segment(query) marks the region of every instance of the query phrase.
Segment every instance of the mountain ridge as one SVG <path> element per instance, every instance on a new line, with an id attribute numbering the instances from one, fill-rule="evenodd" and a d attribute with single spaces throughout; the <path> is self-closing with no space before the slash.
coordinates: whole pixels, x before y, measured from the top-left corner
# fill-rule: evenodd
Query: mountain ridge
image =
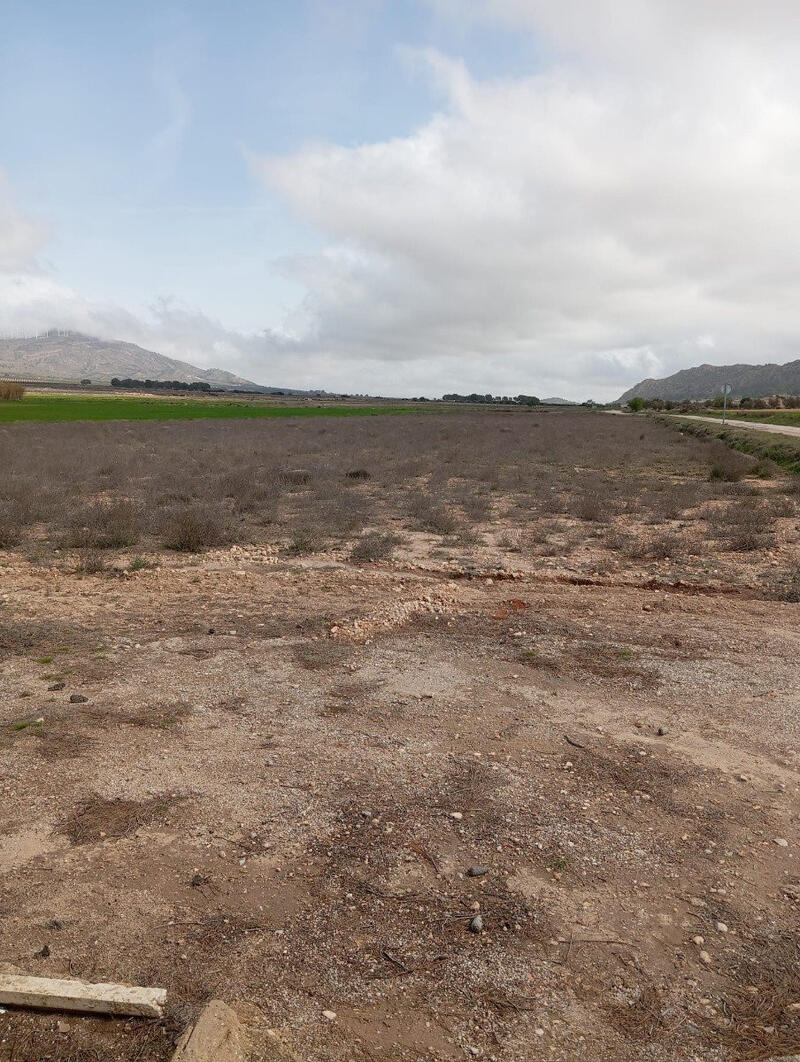
<path id="1" fill-rule="evenodd" d="M 800 359 L 783 364 L 769 363 L 757 365 L 742 363 L 727 365 L 715 365 L 705 364 L 681 370 L 669 376 L 660 379 L 648 378 L 625 391 L 617 401 L 624 403 L 635 397 L 646 399 L 657 398 L 676 401 L 711 399 L 722 393 L 724 384 L 730 384 L 732 397 L 738 399 L 745 397 L 757 398 L 780 394 L 800 394 Z"/>
<path id="2" fill-rule="evenodd" d="M 94 383 L 108 383 L 114 377 L 161 380 L 177 380 L 188 383 L 201 382 L 228 389 L 257 389 L 267 392 L 279 389 L 264 387 L 228 371 L 214 368 L 202 369 L 190 363 L 169 357 L 128 342 L 117 340 L 106 340 L 76 332 L 52 331 L 30 338 L 0 338 L 0 376 L 45 380 L 72 380 L 89 379 Z"/>

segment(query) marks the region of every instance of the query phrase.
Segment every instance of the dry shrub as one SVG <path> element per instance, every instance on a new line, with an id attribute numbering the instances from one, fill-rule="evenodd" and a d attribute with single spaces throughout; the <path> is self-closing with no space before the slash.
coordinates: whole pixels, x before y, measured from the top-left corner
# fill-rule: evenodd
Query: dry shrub
<path id="1" fill-rule="evenodd" d="M 634 536 L 627 532 L 616 526 L 612 526 L 606 531 L 603 542 L 606 548 L 613 551 L 625 552 L 629 556 L 636 556 L 630 551 L 636 548 L 635 545 L 638 541 Z"/>
<path id="2" fill-rule="evenodd" d="M 772 533 L 774 516 L 772 508 L 764 502 L 754 503 L 732 502 L 708 511 L 707 518 L 713 537 L 724 544 L 725 548 L 731 551 L 751 551 L 770 546 L 774 540 Z"/>
<path id="3" fill-rule="evenodd" d="M 775 599 L 792 603 L 796 603 L 800 602 L 800 566 L 794 566 L 786 571 L 778 581 L 774 593 Z"/>
<path id="4" fill-rule="evenodd" d="M 622 547 L 627 557 L 636 560 L 663 560 L 680 558 L 686 554 L 686 544 L 682 536 L 674 532 L 666 531 L 655 535 L 628 536 L 627 541 Z"/>
<path id="5" fill-rule="evenodd" d="M 356 563 L 374 562 L 380 560 L 389 560 L 393 557 L 395 550 L 403 541 L 401 537 L 390 533 L 371 532 L 363 536 L 355 545 L 350 554 L 350 559 Z"/>
<path id="6" fill-rule="evenodd" d="M 753 470 L 755 463 L 752 458 L 747 457 L 741 453 L 730 448 L 721 442 L 712 444 L 712 463 L 709 473 L 709 479 L 713 481 L 738 482 L 749 472 Z"/>
<path id="7" fill-rule="evenodd" d="M 568 511 L 581 520 L 588 522 L 605 522 L 609 517 L 609 509 L 608 498 L 598 486 L 584 487 L 577 495 L 570 498 L 567 503 Z"/>
<path id="8" fill-rule="evenodd" d="M 0 384 L 0 400 L 7 400 L 20 401 L 24 396 L 26 390 L 24 386 L 18 383 L 9 381 L 2 381 Z"/>
<path id="9" fill-rule="evenodd" d="M 422 491 L 415 491 L 409 496 L 407 506 L 409 515 L 413 518 L 420 530 L 441 534 L 452 534 L 458 526 L 458 522 L 455 516 L 441 501 Z"/>
<path id="10" fill-rule="evenodd" d="M 66 537 L 67 546 L 100 549 L 124 548 L 136 544 L 142 534 L 143 518 L 141 507 L 126 499 L 90 503 L 73 512 Z"/>
<path id="11" fill-rule="evenodd" d="M 18 544 L 21 538 L 21 533 L 20 522 L 16 517 L 13 507 L 7 503 L 0 503 L 0 548 L 8 548 Z"/>
<path id="12" fill-rule="evenodd" d="M 105 556 L 101 550 L 93 546 L 86 546 L 80 550 L 76 567 L 77 571 L 87 574 L 98 574 L 104 571 L 106 567 Z"/>
<path id="13" fill-rule="evenodd" d="M 189 504 L 174 507 L 167 511 L 162 518 L 162 543 L 166 548 L 186 552 L 199 552 L 206 548 L 211 548 L 223 545 L 232 540 L 233 534 L 229 515 L 219 507 L 205 507 Z"/>

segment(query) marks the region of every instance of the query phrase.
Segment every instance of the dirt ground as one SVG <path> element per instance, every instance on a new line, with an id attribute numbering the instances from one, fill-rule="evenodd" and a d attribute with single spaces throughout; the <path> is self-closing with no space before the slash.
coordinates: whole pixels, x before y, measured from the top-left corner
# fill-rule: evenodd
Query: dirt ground
<path id="1" fill-rule="evenodd" d="M 585 533 L 568 555 L 514 548 L 497 561 L 502 512 L 479 543 L 447 547 L 437 535 L 407 527 L 394 559 L 357 564 L 342 547 L 290 557 L 277 545 L 230 545 L 197 554 L 159 553 L 156 567 L 86 574 L 66 554 L 54 565 L 11 549 L 0 554 L 0 960 L 24 973 L 165 986 L 170 1000 L 164 1021 L 107 1019 L 6 1009 L 0 1016 L 0 1060 L 162 1062 L 205 999 L 216 996 L 235 1006 L 251 1033 L 254 1060 L 276 1058 L 275 1030 L 285 1056 L 313 1062 L 447 1062 L 460 1059 L 618 1062 L 765 1059 L 800 1050 L 800 830 L 798 826 L 800 605 L 763 592 L 770 571 L 798 561 L 797 516 L 783 516 L 771 549 L 712 558 L 703 548 L 689 563 L 606 557 L 585 523 L 569 516 L 564 526 Z"/>

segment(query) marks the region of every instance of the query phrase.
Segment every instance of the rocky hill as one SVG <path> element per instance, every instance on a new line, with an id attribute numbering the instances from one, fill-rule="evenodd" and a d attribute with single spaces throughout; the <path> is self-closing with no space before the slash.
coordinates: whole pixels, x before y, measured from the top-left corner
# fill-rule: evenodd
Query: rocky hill
<path id="1" fill-rule="evenodd" d="M 777 394 L 800 394 L 800 359 L 782 365 L 774 364 L 755 365 L 743 364 L 720 366 L 706 364 L 681 371 L 662 379 L 646 379 L 628 390 L 618 400 L 623 403 L 637 396 L 645 399 L 656 398 L 676 401 L 710 399 L 722 393 L 723 384 L 731 384 L 733 398 L 770 396 Z"/>
<path id="2" fill-rule="evenodd" d="M 35 338 L 15 339 L 0 339 L 0 377 L 38 380 L 77 381 L 88 378 L 94 383 L 107 383 L 114 377 L 208 383 L 216 388 L 269 390 L 224 370 L 200 368 L 189 363 L 170 358 L 132 343 L 101 339 L 73 332 L 51 331 Z"/>

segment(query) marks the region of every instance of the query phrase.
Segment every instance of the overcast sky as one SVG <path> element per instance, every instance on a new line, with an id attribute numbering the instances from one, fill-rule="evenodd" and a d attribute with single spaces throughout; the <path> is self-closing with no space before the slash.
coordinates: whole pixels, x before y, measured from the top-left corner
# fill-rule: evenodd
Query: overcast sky
<path id="1" fill-rule="evenodd" d="M 449 390 L 609 399 L 641 379 L 702 362 L 785 361 L 800 356 L 800 7 L 797 0 L 436 0 L 198 0 L 191 3 L 7 0 L 0 7 L 0 332 L 17 334 L 58 326 L 131 341 L 206 366 L 224 367 L 262 383 L 361 392 L 435 396 Z"/>

